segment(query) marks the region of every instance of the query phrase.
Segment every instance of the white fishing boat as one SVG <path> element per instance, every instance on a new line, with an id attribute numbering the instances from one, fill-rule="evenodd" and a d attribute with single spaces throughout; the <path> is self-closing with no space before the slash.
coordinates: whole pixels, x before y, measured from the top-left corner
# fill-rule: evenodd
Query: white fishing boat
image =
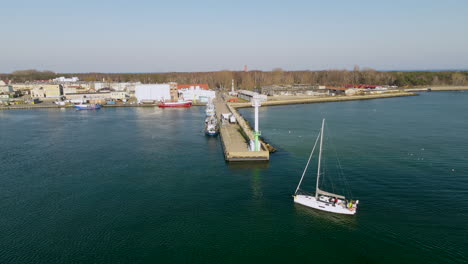
<path id="1" fill-rule="evenodd" d="M 210 117 L 208 117 L 205 121 L 205 134 L 209 136 L 214 136 L 218 135 L 219 131 L 219 128 L 218 123 L 216 119 L 216 117 L 212 116 Z"/>
<path id="2" fill-rule="evenodd" d="M 91 110 L 100 109 L 101 107 L 101 105 L 99 104 L 78 104 L 80 105 L 75 105 L 75 108 L 78 110 Z"/>
<path id="3" fill-rule="evenodd" d="M 215 106 L 210 102 L 209 104 L 208 102 L 205 112 L 206 112 L 206 116 L 210 117 L 215 115 Z"/>
<path id="4" fill-rule="evenodd" d="M 324 191 L 319 188 L 320 179 L 321 173 L 321 167 L 323 139 L 324 128 L 325 122 L 323 118 L 321 130 L 316 140 L 301 178 L 295 192 L 294 196 L 294 202 L 302 205 L 316 209 L 333 213 L 351 215 L 355 215 L 359 201 L 348 200 L 345 196 Z M 317 174 L 315 195 L 306 194 L 300 191 L 300 188 L 305 175 L 317 144 L 320 139 L 320 142 L 317 173 Z"/>

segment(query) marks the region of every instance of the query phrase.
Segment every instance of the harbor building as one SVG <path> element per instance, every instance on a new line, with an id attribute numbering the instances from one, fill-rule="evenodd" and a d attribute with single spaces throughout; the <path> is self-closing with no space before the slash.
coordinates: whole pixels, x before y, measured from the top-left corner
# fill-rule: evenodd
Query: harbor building
<path id="1" fill-rule="evenodd" d="M 59 98 L 64 95 L 63 88 L 63 86 L 58 84 L 45 84 L 38 87 L 36 87 L 31 90 L 31 97 L 36 98 Z"/>
<path id="2" fill-rule="evenodd" d="M 260 90 L 261 90 L 261 94 L 268 95 L 268 96 L 285 95 L 320 95 L 324 93 L 325 92 L 323 88 L 326 88 L 323 86 L 315 85 L 299 84 L 295 84 L 293 85 L 274 85 L 262 86 Z"/>
<path id="3" fill-rule="evenodd" d="M 64 95 L 77 93 L 77 88 L 73 87 L 67 87 L 63 88 Z"/>
<path id="4" fill-rule="evenodd" d="M 91 87 L 91 83 L 87 82 L 79 82 L 75 83 L 64 83 L 61 85 L 65 88 L 76 88 L 77 92 L 82 91 L 84 92 L 89 90 Z"/>
<path id="5" fill-rule="evenodd" d="M 63 77 L 59 77 L 51 80 L 56 83 L 72 83 L 80 81 L 78 77 L 74 77 L 68 78 L 61 76 Z"/>
<path id="6" fill-rule="evenodd" d="M 9 85 L 3 85 L 5 86 L 0 86 L 0 93 L 13 93 L 14 91 L 13 86 Z"/>
<path id="7" fill-rule="evenodd" d="M 346 95 L 346 90 L 349 88 L 337 87 L 328 87 L 325 89 L 329 91 L 329 95 L 331 96 L 342 95 Z"/>
<path id="8" fill-rule="evenodd" d="M 191 88 L 205 90 L 209 90 L 209 85 L 207 84 L 178 84 L 177 87 L 179 90 L 184 89 L 189 89 Z"/>
<path id="9" fill-rule="evenodd" d="M 168 83 L 170 87 L 170 92 L 171 100 L 175 102 L 176 100 L 177 102 L 179 98 L 178 87 L 178 86 L 176 82 L 172 82 Z"/>
<path id="10" fill-rule="evenodd" d="M 98 90 L 105 88 L 109 88 L 114 90 L 115 91 L 125 91 L 129 93 L 135 91 L 135 85 L 141 84 L 141 82 L 93 82 L 95 83 L 91 83 L 90 88 L 92 88 L 97 91 Z"/>
<path id="11" fill-rule="evenodd" d="M 257 92 L 250 91 L 244 90 L 241 90 L 237 91 L 239 99 L 240 98 L 249 101 L 257 100 L 260 102 L 261 102 L 267 101 L 267 95 L 257 93 Z"/>
<path id="12" fill-rule="evenodd" d="M 216 95 L 215 91 L 211 90 L 208 89 L 208 85 L 180 85 L 177 87 L 185 87 L 183 88 L 179 88 L 179 96 L 185 100 L 192 100 L 195 102 L 199 102 L 206 103 L 211 99 L 215 99 Z"/>
<path id="13" fill-rule="evenodd" d="M 123 100 L 127 98 L 127 93 L 124 91 L 114 91 L 110 92 L 110 98 L 114 100 Z"/>
<path id="14" fill-rule="evenodd" d="M 171 85 L 169 84 L 137 84 L 139 85 L 135 85 L 135 96 L 137 99 L 138 103 L 153 103 L 159 101 L 170 101 L 171 99 Z"/>
<path id="15" fill-rule="evenodd" d="M 72 102 L 79 102 L 86 103 L 84 102 L 95 103 L 103 103 L 108 100 L 111 99 L 111 93 L 109 92 L 101 92 L 103 93 L 97 92 L 89 92 L 87 93 L 71 93 L 66 95 L 65 97 L 66 99 L 71 101 Z"/>

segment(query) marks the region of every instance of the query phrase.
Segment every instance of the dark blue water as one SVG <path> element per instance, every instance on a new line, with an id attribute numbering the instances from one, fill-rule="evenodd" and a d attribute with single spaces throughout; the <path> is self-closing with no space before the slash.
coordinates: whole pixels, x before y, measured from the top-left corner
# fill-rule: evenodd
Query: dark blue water
<path id="1" fill-rule="evenodd" d="M 98 111 L 52 110 L 12 110 L 0 112 L 0 263 L 206 263 L 277 262 L 376 263 L 462 263 L 468 261 L 468 121 L 468 92 L 434 92 L 411 97 L 348 102 L 269 107 L 262 107 L 260 113 L 262 135 L 280 151 L 272 155 L 269 164 L 252 165 L 228 164 L 224 162 L 219 139 L 205 137 L 203 131 L 204 109 L 200 107 L 184 109 L 132 108 L 106 108 Z M 291 196 L 297 184 L 323 117 L 327 119 L 327 142 L 324 157 L 337 153 L 351 195 L 361 201 L 358 214 L 353 217 L 332 215 L 311 210 L 294 204 Z M 314 172 L 311 165 L 311 174 L 306 179 L 302 188 L 313 190 Z M 252 109 L 241 109 L 242 114 L 251 120 Z M 331 175 L 338 169 L 329 161 Z"/>

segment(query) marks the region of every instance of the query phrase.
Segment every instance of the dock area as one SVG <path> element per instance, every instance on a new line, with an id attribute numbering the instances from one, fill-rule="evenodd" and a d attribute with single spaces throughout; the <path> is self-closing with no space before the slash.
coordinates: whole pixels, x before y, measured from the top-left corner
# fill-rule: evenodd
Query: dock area
<path id="1" fill-rule="evenodd" d="M 224 152 L 225 160 L 228 161 L 269 161 L 269 152 L 264 143 L 265 142 L 261 142 L 261 151 L 249 151 L 249 143 L 252 138 L 253 140 L 253 133 L 250 127 L 241 115 L 232 107 L 225 102 L 221 96 L 217 96 L 214 102 L 218 119 L 221 120 L 221 115 L 224 113 L 231 113 L 236 117 L 237 123 L 233 124 L 227 122 L 221 125 L 220 130 L 220 134 Z"/>

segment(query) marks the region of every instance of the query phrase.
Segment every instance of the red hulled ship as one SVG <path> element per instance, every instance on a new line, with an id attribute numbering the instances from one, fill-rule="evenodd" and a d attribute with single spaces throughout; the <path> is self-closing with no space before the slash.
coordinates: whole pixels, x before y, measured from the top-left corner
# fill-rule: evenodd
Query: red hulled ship
<path id="1" fill-rule="evenodd" d="M 162 107 L 190 107 L 192 106 L 192 102 L 190 101 L 180 101 L 176 102 L 162 102 L 157 106 Z"/>

